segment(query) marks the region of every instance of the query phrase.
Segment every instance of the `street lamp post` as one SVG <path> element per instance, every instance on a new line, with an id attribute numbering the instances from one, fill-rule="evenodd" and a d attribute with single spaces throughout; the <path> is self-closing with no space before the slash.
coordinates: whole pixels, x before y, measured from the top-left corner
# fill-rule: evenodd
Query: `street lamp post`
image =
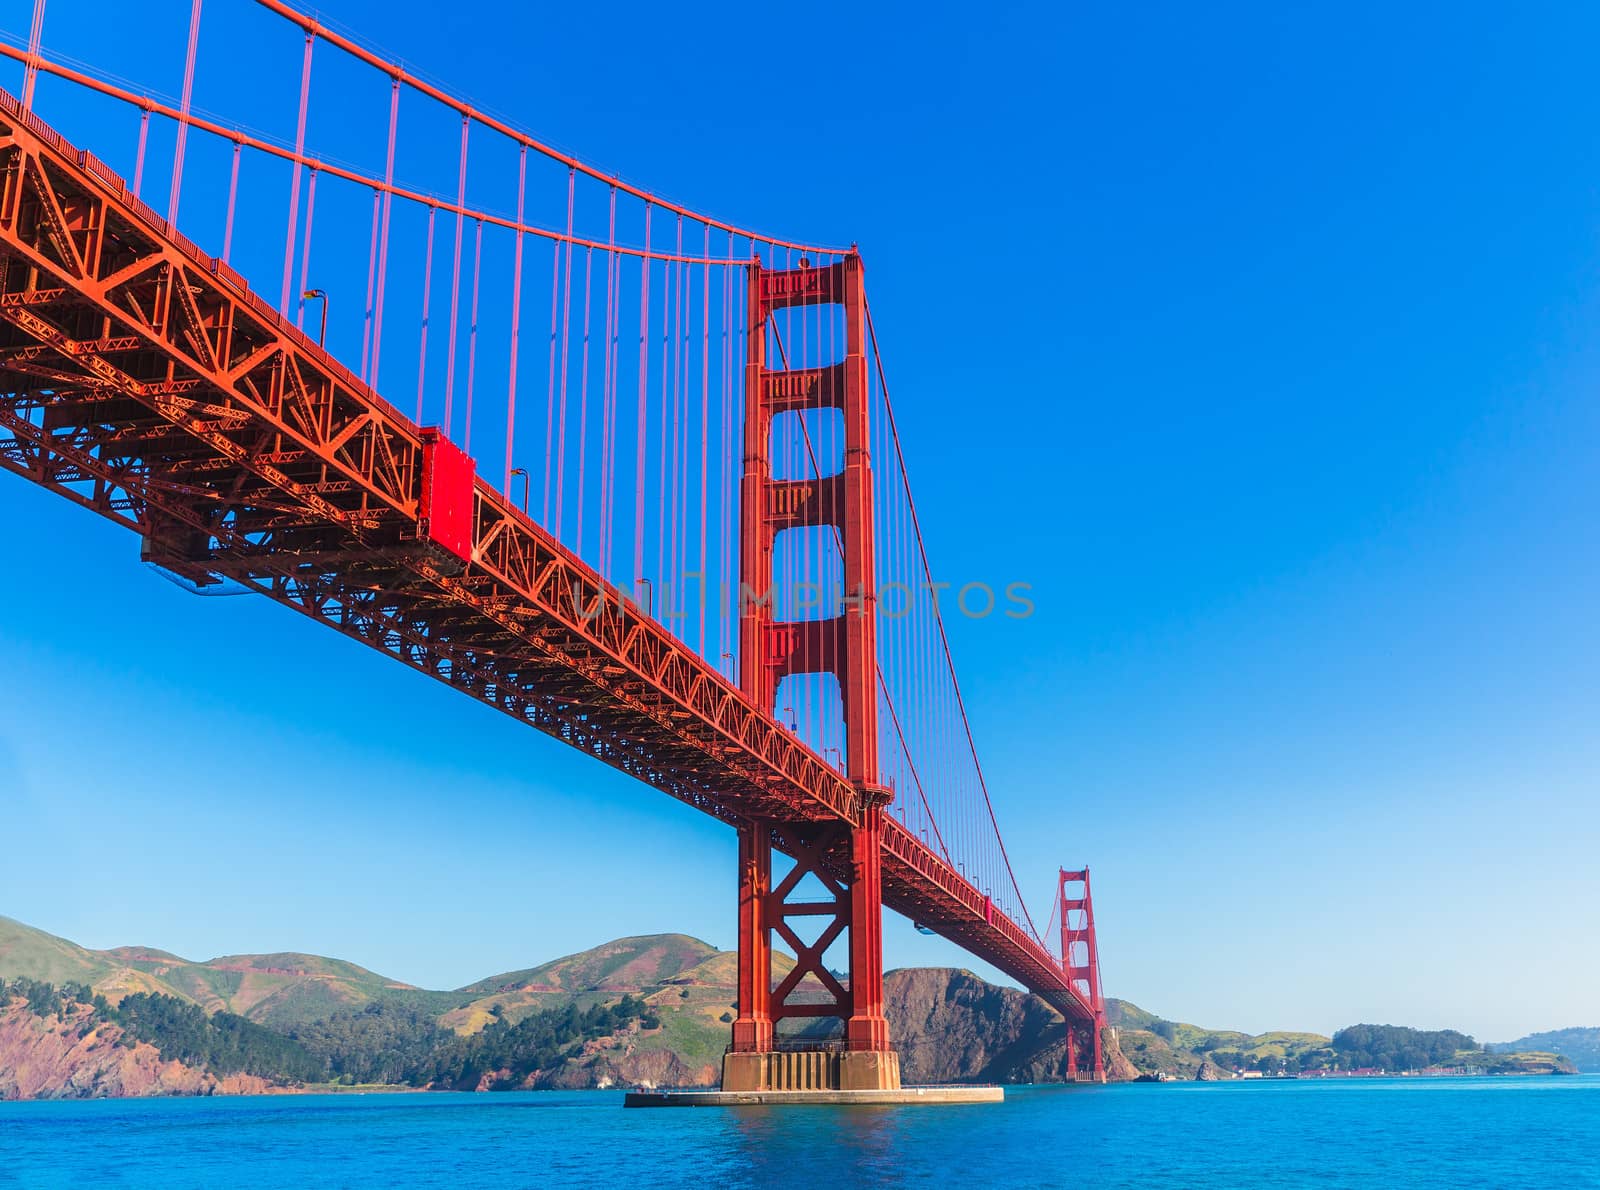
<path id="1" fill-rule="evenodd" d="M 306 289 L 302 295 L 302 301 L 320 300 L 321 307 L 318 342 L 319 346 L 325 346 L 325 340 L 327 324 L 328 301 L 326 292 L 321 289 Z"/>

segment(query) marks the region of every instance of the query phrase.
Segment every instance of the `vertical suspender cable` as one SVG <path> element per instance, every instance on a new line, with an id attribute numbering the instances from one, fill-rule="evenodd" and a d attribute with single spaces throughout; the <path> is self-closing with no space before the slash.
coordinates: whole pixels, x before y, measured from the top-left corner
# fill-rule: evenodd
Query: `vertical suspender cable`
<path id="1" fill-rule="evenodd" d="M 463 450 L 470 454 L 470 440 L 472 424 L 476 347 L 479 305 L 479 285 L 481 266 L 483 234 L 483 222 L 481 218 L 476 220 L 474 257 L 469 324 L 469 343 L 466 396 L 465 421 L 462 445 Z"/>
<path id="2" fill-rule="evenodd" d="M 876 371 L 883 396 L 885 413 L 906 496 L 923 572 L 928 581 L 932 581 L 924 541 L 911 492 L 904 456 L 885 379 L 881 354 L 869 307 L 866 312 L 867 327 Z M 1000 861 L 1020 903 L 1021 898 L 998 827 L 981 768 L 977 761 L 975 743 L 958 684 L 955 683 L 953 659 L 945 633 L 942 618 L 938 618 L 939 640 L 952 684 L 955 703 L 973 761 L 977 784 L 983 796 L 984 806 L 998 846 Z M 1028 929 L 1037 941 L 1039 935 L 1023 902 L 1018 905 Z"/>
<path id="3" fill-rule="evenodd" d="M 134 196 L 139 197 L 142 187 L 142 178 L 146 153 L 150 112 L 148 106 L 141 111 L 140 128 L 137 147 L 133 186 Z M 294 232 L 291 225 L 288 251 L 292 251 Z"/>
<path id="4" fill-rule="evenodd" d="M 575 170 L 569 168 L 566 230 L 567 246 L 565 254 L 561 319 L 560 373 L 556 438 L 556 489 L 553 534 L 560 539 L 563 523 L 563 515 L 565 466 L 568 368 L 570 337 L 570 310 L 574 220 Z"/>
<path id="5" fill-rule="evenodd" d="M 576 489 L 577 493 L 575 522 L 574 549 L 582 558 L 585 495 L 588 412 L 587 392 L 591 317 L 591 284 L 593 248 L 586 247 L 583 289 L 582 348 L 580 370 L 580 389 Z"/>
<path id="6" fill-rule="evenodd" d="M 748 663 L 741 653 L 742 627 L 745 600 L 743 584 L 743 530 L 742 487 L 744 471 L 743 427 L 747 416 L 746 409 L 751 396 L 745 385 L 749 348 L 746 324 L 748 313 L 748 268 L 743 265 L 736 269 L 731 263 L 728 267 L 730 296 L 729 349 L 730 367 L 727 441 L 731 459 L 739 460 L 736 468 L 732 463 L 725 496 L 729 507 L 726 545 L 730 555 L 727 567 L 730 591 L 726 613 L 729 618 L 725 648 L 730 655 L 730 682 L 742 688 L 741 667 Z M 739 255 L 730 233 L 730 260 Z M 753 244 L 746 243 L 751 258 L 755 252 Z"/>
<path id="7" fill-rule="evenodd" d="M 284 315 L 288 314 L 292 275 L 294 242 L 296 237 L 301 173 L 301 161 L 304 151 L 314 37 L 309 32 L 305 38 L 295 148 L 295 158 L 292 171 L 281 295 L 279 309 Z"/>
<path id="8" fill-rule="evenodd" d="M 34 0 L 25 63 L 24 78 L 21 101 L 23 109 L 31 110 L 38 72 L 37 64 L 41 48 L 43 22 L 46 4 L 46 0 Z"/>
<path id="9" fill-rule="evenodd" d="M 721 473 L 718 544 L 720 585 L 718 592 L 719 646 L 718 669 L 722 671 L 732 652 L 731 635 L 735 611 L 730 596 L 733 562 L 731 474 L 735 447 L 732 435 L 732 280 L 734 251 L 734 238 L 731 231 L 728 235 L 728 263 L 722 267 L 722 306 L 721 329 L 722 345 L 720 457 Z M 730 664 L 725 672 L 730 681 L 737 681 Z"/>
<path id="10" fill-rule="evenodd" d="M 615 563 L 617 512 L 617 478 L 619 469 L 618 454 L 620 447 L 621 417 L 621 373 L 620 352 L 624 255 L 613 252 L 612 270 L 615 286 L 610 354 L 612 372 L 611 443 L 611 458 L 607 478 L 608 496 L 606 560 L 608 574 L 613 574 Z"/>
<path id="11" fill-rule="evenodd" d="M 514 246 L 511 327 L 509 351 L 507 413 L 505 436 L 505 471 L 502 490 L 509 494 L 513 461 L 517 372 L 524 235 L 522 230 L 524 215 L 527 150 L 525 145 L 519 150 L 519 173 L 515 240 Z"/>
<path id="12" fill-rule="evenodd" d="M 641 285 L 639 333 L 638 400 L 637 419 L 634 500 L 634 563 L 628 586 L 638 595 L 637 583 L 643 578 L 645 473 L 647 417 L 648 328 L 651 263 L 650 255 L 652 203 L 645 204 L 644 253 L 641 257 Z"/>
<path id="13" fill-rule="evenodd" d="M 378 371 L 382 336 L 384 300 L 387 270 L 387 252 L 389 236 L 400 89 L 399 79 L 394 78 L 391 85 L 391 99 L 382 208 L 370 365 L 367 370 L 367 381 L 375 389 L 379 386 Z"/>
<path id="14" fill-rule="evenodd" d="M 616 186 L 611 186 L 609 198 L 608 231 L 608 248 L 606 260 L 606 311 L 602 392 L 602 429 L 599 567 L 602 577 L 608 576 L 610 563 L 614 470 L 614 394 L 617 308 L 617 256 L 614 250 L 616 241 Z"/>
<path id="15" fill-rule="evenodd" d="M 372 205 L 369 236 L 369 256 L 363 316 L 363 334 L 359 374 L 362 381 L 370 383 L 368 368 L 372 341 L 374 304 L 381 209 L 381 190 L 374 186 L 372 194 Z M 302 285 L 305 285 L 305 276 L 302 272 Z"/>
<path id="16" fill-rule="evenodd" d="M 563 248 L 570 254 L 571 244 L 557 239 L 553 244 L 550 308 L 550 326 L 547 368 L 547 408 L 546 445 L 544 475 L 542 524 L 548 529 L 550 525 L 551 501 L 554 474 L 555 440 L 556 378 L 559 285 L 560 281 L 560 267 Z"/>
<path id="17" fill-rule="evenodd" d="M 313 166 L 309 171 L 308 186 L 300 270 L 300 274 L 303 284 L 309 275 L 312 230 L 318 171 Z M 298 300 L 296 326 L 304 330 L 305 301 L 303 295 Z"/>
<path id="18" fill-rule="evenodd" d="M 668 476 L 669 470 L 667 454 L 670 440 L 669 429 L 674 420 L 668 401 L 669 383 L 671 317 L 677 294 L 676 270 L 679 266 L 675 258 L 664 263 L 663 276 L 665 295 L 662 310 L 661 333 L 661 415 L 657 486 L 658 531 L 656 537 L 656 587 L 657 619 L 665 623 L 666 593 L 663 589 L 669 577 L 667 560 Z M 681 230 L 681 214 L 677 220 Z"/>
<path id="19" fill-rule="evenodd" d="M 670 465 L 663 473 L 669 484 L 670 513 L 668 523 L 668 536 L 665 540 L 667 565 L 671 568 L 663 570 L 664 588 L 677 592 L 685 579 L 680 552 L 683 505 L 681 497 L 682 470 L 680 466 L 680 454 L 687 429 L 684 425 L 682 383 L 683 349 L 681 329 L 685 326 L 687 299 L 687 265 L 680 259 L 674 263 L 674 311 L 672 321 L 672 358 Z M 681 213 L 677 218 L 676 256 L 683 257 L 683 217 Z M 686 627 L 680 623 L 677 630 L 680 640 L 686 637 Z M 682 599 L 680 594 L 675 604 L 682 608 Z M 663 365 L 668 357 L 664 351 Z"/>
<path id="20" fill-rule="evenodd" d="M 443 425 L 447 438 L 454 428 L 452 416 L 457 339 L 462 241 L 464 237 L 468 142 L 471 120 L 464 114 L 462 120 L 458 172 L 458 188 L 451 288 L 451 302 L 448 334 L 445 397 Z"/>
<path id="21" fill-rule="evenodd" d="M 182 114 L 177 126 L 167 220 L 176 225 L 179 204 L 188 124 L 187 119 L 190 110 L 195 69 L 202 0 L 192 1 L 186 56 L 185 70 L 180 103 L 180 110 Z M 42 17 L 43 0 L 39 0 L 38 8 Z"/>
<path id="22" fill-rule="evenodd" d="M 422 297 L 422 310 L 420 330 L 416 421 L 423 423 L 427 343 L 430 316 L 431 278 L 434 243 L 435 219 L 438 207 L 429 204 L 426 235 L 425 264 Z"/>
<path id="23" fill-rule="evenodd" d="M 690 535 L 690 470 L 692 430 L 692 395 L 690 390 L 692 313 L 694 266 L 686 262 L 680 266 L 681 300 L 679 314 L 680 361 L 679 376 L 675 381 L 677 416 L 682 432 L 674 437 L 677 445 L 674 462 L 677 490 L 674 535 L 678 547 L 675 560 L 676 583 L 682 585 L 685 594 L 679 601 L 679 609 L 684 617 L 680 627 L 680 639 L 687 645 L 690 640 L 690 624 L 688 606 Z"/>
<path id="24" fill-rule="evenodd" d="M 707 590 L 710 580 L 707 549 L 707 491 L 709 448 L 710 315 L 710 267 L 708 263 L 701 266 L 702 286 L 702 361 L 700 429 L 700 531 L 698 569 L 701 575 L 699 597 L 699 651 L 704 658 L 706 654 L 706 620 Z M 710 260 L 710 225 L 703 226 L 703 245 L 702 256 Z"/>
<path id="25" fill-rule="evenodd" d="M 661 414 L 659 436 L 657 498 L 658 528 L 656 536 L 657 571 L 657 585 L 663 585 L 667 577 L 666 553 L 667 531 L 667 489 L 669 428 L 674 421 L 668 403 L 668 371 L 670 360 L 670 320 L 677 293 L 675 259 L 664 262 L 663 275 L 665 298 L 662 305 L 661 356 Z M 660 606 L 665 607 L 665 595 L 657 595 Z M 666 616 L 662 613 L 656 618 L 664 620 Z M 678 218 L 681 227 L 681 214 Z"/>
<path id="26" fill-rule="evenodd" d="M 932 833 L 929 845 L 937 843 L 947 862 L 954 866 L 949 849 L 939 827 L 926 790 L 923 786 L 913 754 L 916 725 L 912 723 L 914 741 L 908 741 L 905 728 L 899 717 L 880 660 L 877 666 L 877 686 L 890 713 L 902 754 L 907 764 Z M 803 420 L 800 424 L 800 438 L 811 466 L 812 474 L 820 478 L 820 465 Z M 775 318 L 769 319 L 781 370 L 789 370 L 789 361 L 782 336 L 778 333 Z M 930 700 L 919 699 L 912 702 L 912 709 L 926 723 L 931 722 Z M 837 524 L 832 528 L 832 537 L 842 566 L 844 558 L 844 542 Z M 930 754 L 925 767 L 932 771 L 932 762 L 937 760 L 937 754 Z M 933 798 L 938 799 L 939 789 L 936 785 Z"/>
<path id="27" fill-rule="evenodd" d="M 237 197 L 241 146 L 236 140 L 233 144 L 229 189 L 225 220 L 224 241 L 222 259 L 224 263 L 229 263 L 231 256 L 231 248 Z"/>

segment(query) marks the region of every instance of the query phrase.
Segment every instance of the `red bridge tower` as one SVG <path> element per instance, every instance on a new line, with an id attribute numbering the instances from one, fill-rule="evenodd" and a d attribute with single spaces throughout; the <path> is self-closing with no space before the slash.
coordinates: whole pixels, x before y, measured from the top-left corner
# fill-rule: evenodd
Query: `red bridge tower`
<path id="1" fill-rule="evenodd" d="M 1079 1035 L 1085 1023 L 1068 1020 L 1068 1078 L 1106 1082 L 1102 1036 L 1106 1027 L 1106 1018 L 1101 982 L 1088 868 L 1075 871 L 1060 870 L 1058 885 L 1062 965 L 1069 981 L 1091 1008 L 1094 1019 L 1086 1024 L 1090 1037 L 1085 1039 Z M 1080 1074 L 1078 1068 L 1079 1045 L 1086 1040 L 1092 1048 L 1092 1073 Z"/>
<path id="2" fill-rule="evenodd" d="M 883 815 L 892 795 L 880 782 L 878 766 L 872 473 L 870 468 L 864 276 L 860 256 L 853 253 L 831 266 L 772 272 L 756 261 L 748 265 L 748 323 L 743 474 L 741 492 L 741 688 L 752 703 L 771 715 L 780 681 L 791 674 L 831 673 L 839 682 L 845 726 L 847 775 L 856 792 L 855 820 L 849 825 L 751 820 L 739 826 L 739 1004 L 723 1074 L 723 1090 L 887 1089 L 900 1087 L 898 1054 L 891 1048 L 883 1006 L 881 872 Z M 837 614 L 827 619 L 776 621 L 773 616 L 773 554 L 775 538 L 784 530 L 832 526 L 842 543 L 845 598 Z M 845 445 L 843 471 L 811 480 L 774 480 L 771 466 L 773 423 L 780 414 L 837 408 L 843 415 Z M 845 351 L 842 361 L 814 368 L 770 370 L 766 357 L 767 322 L 771 313 L 794 305 L 839 304 L 844 309 Z M 787 1017 L 838 1017 L 844 1021 L 844 1049 L 779 1050 L 775 1044 L 776 1024 Z M 847 930 L 849 934 L 849 982 L 842 985 L 823 963 L 824 952 Z M 774 988 L 770 965 L 774 930 L 797 957 L 796 967 Z M 788 922 L 799 915 L 831 919 L 809 945 Z M 829 899 L 793 902 L 790 897 L 808 874 L 816 877 Z M 808 974 L 832 999 L 827 1003 L 791 999 Z M 774 888 L 771 861 L 775 841 L 796 863 Z"/>

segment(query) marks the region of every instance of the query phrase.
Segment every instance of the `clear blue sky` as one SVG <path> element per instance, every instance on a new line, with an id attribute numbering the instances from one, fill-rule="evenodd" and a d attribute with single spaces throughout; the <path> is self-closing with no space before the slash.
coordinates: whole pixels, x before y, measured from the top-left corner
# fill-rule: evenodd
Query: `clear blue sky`
<path id="1" fill-rule="evenodd" d="M 1024 6 L 707 5 L 672 22 L 625 2 L 610 8 L 330 0 L 328 14 L 552 140 L 674 197 L 771 232 L 862 244 L 930 547 L 944 573 L 1032 582 L 1038 611 L 1030 620 L 953 621 L 955 650 L 1014 863 L 1042 918 L 1058 864 L 1093 866 L 1108 991 L 1166 1015 L 1221 1027 L 1330 1029 L 1358 1020 L 1458 1027 L 1495 1041 L 1540 1028 L 1599 1023 L 1600 763 L 1600 97 L 1592 67 L 1600 14 L 1589 6 L 1388 5 Z M 453 986 L 632 932 L 681 931 L 733 943 L 733 835 L 706 818 L 263 600 L 192 598 L 139 564 L 135 538 L 14 478 L 0 476 L 0 550 L 10 579 L 0 633 L 0 911 L 93 946 L 143 942 L 188 955 L 293 949 L 337 955 L 423 986 Z M 957 950 L 890 919 L 890 964 L 971 964 Z M 175 92 L 187 3 L 161 0 L 160 83 Z M 208 36 L 235 19 L 239 0 L 208 0 Z"/>

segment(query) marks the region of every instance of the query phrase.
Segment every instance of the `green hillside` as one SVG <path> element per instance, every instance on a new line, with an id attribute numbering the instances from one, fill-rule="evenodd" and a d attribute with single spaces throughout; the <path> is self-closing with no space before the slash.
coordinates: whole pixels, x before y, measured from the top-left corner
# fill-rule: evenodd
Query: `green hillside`
<path id="1" fill-rule="evenodd" d="M 661 1019 L 661 1028 L 636 1038 L 637 1047 L 642 1050 L 672 1050 L 692 1065 L 719 1065 L 727 1043 L 737 995 L 737 954 L 710 950 L 710 957 L 694 967 L 676 974 L 654 991 L 639 989 Z M 773 960 L 774 981 L 783 979 L 795 964 L 791 957 L 775 950 Z"/>
<path id="2" fill-rule="evenodd" d="M 95 951 L 6 918 L 0 918 L 0 979 L 40 981 L 68 989 L 82 1004 L 99 995 L 113 1015 L 124 1002 L 153 1005 L 161 1046 L 200 1053 L 243 1044 L 268 1053 L 268 1042 L 239 1025 L 203 1027 L 195 1011 L 263 1026 L 289 1043 L 295 1063 L 315 1062 L 322 1077 L 347 1084 L 388 1083 L 458 1087 L 713 1083 L 733 1020 L 737 956 L 682 933 L 631 937 L 447 991 L 422 990 L 345 961 L 295 952 L 227 955 L 200 962 L 139 945 Z M 1138 1072 L 1183 1078 L 1230 1077 L 1235 1071 L 1283 1072 L 1466 1066 L 1503 1074 L 1569 1071 L 1572 1065 L 1550 1052 L 1488 1053 L 1463 1033 L 1356 1024 L 1332 1036 L 1280 1030 L 1256 1035 L 1165 1019 L 1128 1002 L 1112 999 L 1107 1012 L 1119 1049 Z M 1015 1045 L 1019 1039 L 990 1034 L 999 1022 L 961 1019 L 939 1045 Z M 1577 1030 L 1526 1038 L 1517 1049 L 1557 1050 L 1584 1039 Z M 917 1016 L 946 1011 L 942 984 Z M 777 952 L 773 972 L 780 979 L 792 968 L 792 958 Z M 797 991 L 802 998 L 822 991 L 808 982 Z M 1003 1028 L 1023 1029 L 1024 1013 Z"/>
<path id="3" fill-rule="evenodd" d="M 284 1032 L 381 1007 L 384 1021 L 400 1018 L 429 1023 L 464 1036 L 475 1034 L 496 1020 L 514 1024 L 536 1013 L 573 1007 L 581 1011 L 616 1003 L 624 994 L 642 998 L 660 1015 L 661 1027 L 640 1033 L 633 1042 L 641 1050 L 671 1050 L 696 1063 L 718 1062 L 725 1043 L 736 987 L 735 957 L 691 936 L 675 934 L 623 938 L 529 968 L 498 974 L 453 991 L 429 991 L 396 981 L 346 961 L 295 952 L 229 955 L 198 962 L 152 947 L 126 946 L 94 951 L 7 918 L 0 918 L 0 976 L 88 986 L 114 1004 L 130 994 L 170 995 L 211 1012 L 228 1012 Z M 780 953 L 773 958 L 778 978 L 787 973 L 792 960 Z"/>
<path id="4" fill-rule="evenodd" d="M 336 1069 L 355 1073 L 355 1081 L 399 1080 L 423 1069 L 440 1054 L 455 1054 L 451 1035 L 468 1045 L 440 1075 L 460 1079 L 483 1032 L 555 1020 L 559 1028 L 583 1028 L 558 1014 L 590 1014 L 615 1007 L 626 995 L 644 1003 L 651 1023 L 612 1043 L 592 1041 L 589 1054 L 571 1059 L 577 1065 L 606 1064 L 621 1048 L 641 1070 L 651 1070 L 651 1055 L 679 1073 L 721 1068 L 739 980 L 734 955 L 682 933 L 624 938 L 517 971 L 506 971 L 450 992 L 428 992 L 345 961 L 298 953 L 227 955 L 196 962 L 150 946 L 92 950 L 0 917 L 0 975 L 90 986 L 114 1004 L 131 995 L 170 995 L 211 1012 L 229 1012 L 307 1044 Z M 780 952 L 773 955 L 774 977 L 786 976 L 795 960 Z M 802 984 L 801 996 L 819 990 Z"/>
<path id="5" fill-rule="evenodd" d="M 582 952 L 565 956 L 531 968 L 492 976 L 458 990 L 479 996 L 533 987 L 569 992 L 612 985 L 622 988 L 665 980 L 719 953 L 713 946 L 684 934 L 669 934 L 622 938 Z"/>
<path id="6" fill-rule="evenodd" d="M 381 1001 L 424 1007 L 436 1013 L 458 1006 L 468 998 L 462 993 L 424 991 L 344 961 L 299 953 L 223 956 L 198 963 L 152 947 L 123 946 L 101 951 L 87 949 L 8 918 L 0 917 L 0 978 L 26 978 L 56 984 L 85 984 L 114 1004 L 130 994 L 171 995 L 211 1012 L 225 1011 L 271 1027 L 284 1028 Z"/>
<path id="7" fill-rule="evenodd" d="M 687 986 L 697 981 L 689 973 L 719 954 L 715 947 L 686 935 L 672 934 L 624 938 L 530 968 L 496 975 L 457 990 L 459 1006 L 445 1012 L 440 1023 L 463 1034 L 479 1031 L 499 1014 L 513 1023 L 537 1011 L 574 1004 L 585 1009 L 625 994 L 649 995 L 673 980 Z"/>
<path id="8" fill-rule="evenodd" d="M 1249 1070 L 1266 1074 L 1368 1069 L 1399 1072 L 1431 1067 L 1464 1067 L 1495 1074 L 1573 1073 L 1576 1069 L 1561 1047 L 1551 1043 L 1558 1035 L 1536 1035 L 1509 1046 L 1481 1048 L 1471 1037 L 1452 1031 L 1425 1031 L 1398 1026 L 1354 1024 L 1330 1037 L 1308 1032 L 1278 1031 L 1254 1035 L 1228 1030 L 1213 1030 L 1160 1017 L 1126 1001 L 1107 1000 L 1108 1021 L 1117 1031 L 1121 1050 L 1141 1073 L 1181 1078 Z"/>
<path id="9" fill-rule="evenodd" d="M 0 979 L 28 978 L 59 985 L 67 983 L 93 984 L 109 977 L 119 966 L 114 959 L 0 915 Z"/>
<path id="10" fill-rule="evenodd" d="M 443 1012 L 438 1023 L 462 1035 L 472 1035 L 499 1019 L 514 1024 L 536 1013 L 574 1007 L 582 1011 L 614 1003 L 624 994 L 641 998 L 659 1018 L 659 1025 L 630 1037 L 629 1044 L 637 1052 L 669 1051 L 690 1066 L 719 1066 L 728 1038 L 737 988 L 736 956 L 684 934 L 629 937 L 535 967 L 494 976 L 465 987 L 457 994 L 473 994 L 473 1000 Z M 793 966 L 792 957 L 777 951 L 773 956 L 774 979 L 782 979 Z M 804 983 L 799 994 L 814 990 Z"/>
<path id="11" fill-rule="evenodd" d="M 1583 1072 L 1600 1072 L 1600 1027 L 1575 1027 L 1532 1034 L 1512 1042 L 1496 1044 L 1492 1047 L 1496 1053 L 1512 1054 L 1530 1051 L 1555 1052 L 1566 1056 Z"/>
<path id="12" fill-rule="evenodd" d="M 1268 1070 L 1315 1065 L 1322 1055 L 1330 1054 L 1331 1038 L 1316 1033 L 1276 1031 L 1253 1036 L 1240 1031 L 1208 1029 L 1184 1022 L 1167 1020 L 1128 1002 L 1109 998 L 1107 1002 L 1108 1023 L 1117 1028 L 1122 1051 L 1143 1073 L 1160 1073 L 1183 1078 L 1193 1077 L 1207 1062 L 1231 1069 L 1235 1067 Z"/>

